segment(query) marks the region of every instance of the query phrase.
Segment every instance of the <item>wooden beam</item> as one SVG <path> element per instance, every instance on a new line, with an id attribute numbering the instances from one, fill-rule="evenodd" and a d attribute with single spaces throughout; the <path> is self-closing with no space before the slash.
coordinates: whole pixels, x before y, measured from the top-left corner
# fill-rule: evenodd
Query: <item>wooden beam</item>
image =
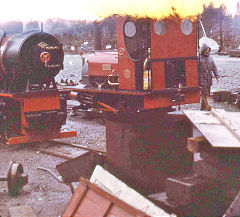
<path id="1" fill-rule="evenodd" d="M 199 152 L 199 144 L 203 142 L 204 142 L 208 141 L 204 138 L 206 137 L 200 136 L 196 137 L 189 137 L 187 143 L 187 147 L 188 151 L 192 153 L 195 153 Z"/>
<path id="2" fill-rule="evenodd" d="M 10 217 L 36 217 L 31 207 L 29 206 L 17 206 L 13 207 L 10 207 L 9 209 L 9 213 Z"/>
<path id="3" fill-rule="evenodd" d="M 218 119 L 221 123 L 223 125 L 231 132 L 233 136 L 235 136 L 240 142 L 240 135 L 233 129 L 234 127 L 233 128 L 231 121 L 229 116 L 228 118 L 228 113 L 226 111 L 217 109 L 213 110 L 213 108 L 211 111 L 212 115 Z"/>
<path id="4" fill-rule="evenodd" d="M 74 193 L 67 207 L 62 216 L 63 217 L 75 217 L 80 216 L 81 211 L 85 212 L 87 210 L 95 209 L 95 207 L 101 208 L 102 213 L 98 215 L 100 217 L 105 216 L 103 217 L 112 216 L 123 216 L 123 213 L 128 213 L 127 217 L 128 216 L 145 217 L 150 217 L 150 216 L 143 212 L 131 206 L 123 201 L 120 200 L 111 194 L 102 189 L 96 185 L 92 183 L 87 179 L 86 179 L 82 177 L 80 179 L 80 183 L 78 187 Z M 112 209 L 116 208 L 116 206 L 119 213 L 119 215 L 111 215 L 111 213 Z M 93 197 L 91 199 L 90 193 L 93 195 L 91 192 L 95 192 L 95 195 L 99 195 L 99 197 L 96 197 L 96 201 Z M 90 204 L 88 201 L 89 199 L 91 202 Z M 91 214 L 90 214 L 86 216 L 91 216 Z"/>
<path id="5" fill-rule="evenodd" d="M 240 118 L 240 112 L 226 112 L 220 109 L 212 109 L 212 111 L 203 111 L 189 110 L 185 110 L 184 112 L 188 118 L 193 124 L 197 129 L 206 139 L 213 148 L 240 148 L 240 138 L 239 140 L 240 132 L 240 124 L 239 126 Z"/>
<path id="6" fill-rule="evenodd" d="M 239 192 L 229 207 L 223 216 L 224 217 L 230 217 L 239 216 L 240 210 L 240 192 Z"/>
<path id="7" fill-rule="evenodd" d="M 74 214 L 78 208 L 78 207 L 85 195 L 88 189 L 88 185 L 89 181 L 86 179 L 81 179 L 79 186 L 74 193 L 70 201 L 67 206 L 67 207 L 62 216 L 63 217 L 70 217 L 74 216 Z"/>

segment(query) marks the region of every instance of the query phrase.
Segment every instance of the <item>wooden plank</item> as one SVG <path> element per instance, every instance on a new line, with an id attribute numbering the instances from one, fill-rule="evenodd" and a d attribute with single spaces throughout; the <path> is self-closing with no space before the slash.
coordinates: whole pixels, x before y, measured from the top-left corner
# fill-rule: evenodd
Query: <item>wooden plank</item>
<path id="1" fill-rule="evenodd" d="M 223 114 L 224 122 L 225 122 L 230 126 L 226 127 L 226 125 L 216 117 L 215 117 L 211 111 L 203 111 L 189 110 L 185 110 L 184 112 L 187 117 L 213 147 L 230 148 L 240 148 L 240 142 L 238 138 L 234 135 L 236 133 L 240 135 L 240 113 L 236 114 L 229 112 L 227 113 L 218 109 L 215 111 L 221 115 L 222 114 Z M 231 127 L 232 130 L 229 130 L 229 127 Z"/>
<path id="2" fill-rule="evenodd" d="M 147 217 L 147 214 L 135 208 L 120 200 L 114 196 L 95 185 L 91 183 L 85 178 L 81 178 L 80 183 L 62 216 L 63 217 L 107 217 L 114 216 L 111 214 L 115 213 L 115 216 L 134 217 L 134 216 L 141 217 Z"/>
<path id="3" fill-rule="evenodd" d="M 78 206 L 76 211 L 73 216 L 76 217 L 102 217 L 106 216 L 105 214 L 111 204 L 111 201 L 106 198 L 105 197 L 105 196 L 98 193 L 89 188 L 89 184 L 88 186 L 88 189 L 81 202 Z"/>
<path id="4" fill-rule="evenodd" d="M 230 131 L 233 135 L 234 136 L 240 141 L 240 135 L 238 131 L 240 130 L 239 125 L 239 123 L 236 125 L 235 121 L 231 117 L 226 111 L 222 110 L 212 110 L 211 112 L 221 123 L 223 125 Z"/>
<path id="5" fill-rule="evenodd" d="M 143 217 L 147 217 L 149 216 L 145 213 L 131 206 L 123 201 L 119 200 L 118 198 L 103 190 L 96 185 L 92 184 L 93 183 L 88 183 L 89 188 L 100 195 L 105 196 L 103 197 L 107 199 L 116 205 L 134 216 Z"/>
<path id="6" fill-rule="evenodd" d="M 62 217 L 69 217 L 73 216 L 73 215 L 77 209 L 85 193 L 87 192 L 88 188 L 88 181 L 86 180 L 82 180 L 79 185 L 79 186 L 74 193 L 63 214 Z"/>
<path id="7" fill-rule="evenodd" d="M 205 137 L 201 136 L 197 136 L 199 137 L 189 137 L 187 143 L 188 143 L 187 147 L 188 151 L 192 153 L 196 153 L 199 152 L 199 143 L 206 142 L 206 141 Z"/>
<path id="8" fill-rule="evenodd" d="M 123 209 L 115 205 L 114 205 L 109 212 L 107 216 L 112 217 L 134 217 L 131 215 Z"/>
<path id="9" fill-rule="evenodd" d="M 239 192 L 229 207 L 223 216 L 224 217 L 232 217 L 239 216 L 240 210 L 240 192 Z"/>
<path id="10" fill-rule="evenodd" d="M 140 194 L 133 189 L 128 186 L 99 165 L 97 165 L 91 177 L 90 182 L 94 184 L 105 191 L 106 191 L 120 200 L 133 207 L 136 209 L 140 210 L 145 213 L 149 216 L 162 216 L 166 217 L 170 215 L 150 201 Z M 176 215 L 172 215 L 170 216 L 174 216 Z"/>
<path id="11" fill-rule="evenodd" d="M 56 152 L 46 150 L 38 148 L 34 149 L 33 147 L 33 150 L 39 151 L 39 152 L 51 155 L 56 157 L 60 157 L 66 159 L 73 159 L 73 157 L 62 153 L 58 151 Z"/>
<path id="12" fill-rule="evenodd" d="M 18 206 L 14 207 L 10 207 L 9 209 L 9 213 L 10 217 L 36 217 L 31 207 L 29 206 Z"/>
<path id="13" fill-rule="evenodd" d="M 104 155 L 105 153 L 106 155 L 106 151 L 98 150 L 99 149 L 90 148 L 86 146 L 82 145 L 63 142 L 62 141 L 50 140 L 51 143 L 54 143 L 58 145 L 61 144 L 74 147 L 79 148 L 86 150 L 91 150 L 89 151 L 100 153 Z"/>
<path id="14" fill-rule="evenodd" d="M 40 143 L 42 144 L 37 146 L 34 144 L 28 147 L 36 151 L 54 156 L 59 157 L 66 159 L 73 159 L 89 151 L 85 150 L 84 150 L 79 147 L 73 147 L 68 145 L 55 142 L 51 143 L 52 142 L 48 142 L 44 143 Z"/>

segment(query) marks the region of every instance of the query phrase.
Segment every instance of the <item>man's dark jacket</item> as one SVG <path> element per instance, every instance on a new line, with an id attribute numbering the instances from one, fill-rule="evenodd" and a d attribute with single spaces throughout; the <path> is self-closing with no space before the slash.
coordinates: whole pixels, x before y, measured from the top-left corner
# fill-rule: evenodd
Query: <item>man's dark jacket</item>
<path id="1" fill-rule="evenodd" d="M 203 53 L 207 48 L 211 48 L 206 45 L 207 44 L 202 44 L 200 51 L 201 56 L 200 57 L 199 71 L 200 75 L 200 86 L 204 88 L 210 88 L 212 84 L 212 79 L 214 73 L 215 77 L 219 77 L 219 75 L 217 69 L 217 68 L 213 59 L 212 56 L 204 56 Z M 210 50 L 211 52 L 211 49 Z"/>

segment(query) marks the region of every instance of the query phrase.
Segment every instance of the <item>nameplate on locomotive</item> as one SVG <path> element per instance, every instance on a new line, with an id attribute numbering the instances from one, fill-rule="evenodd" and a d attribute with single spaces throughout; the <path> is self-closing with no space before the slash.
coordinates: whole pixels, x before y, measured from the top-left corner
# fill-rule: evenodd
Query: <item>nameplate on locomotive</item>
<path id="1" fill-rule="evenodd" d="M 102 64 L 102 70 L 105 71 L 111 71 L 111 64 Z"/>
<path id="2" fill-rule="evenodd" d="M 44 48 L 48 46 L 48 44 L 44 42 L 41 42 L 37 45 L 40 47 L 44 49 Z"/>
<path id="3" fill-rule="evenodd" d="M 51 65 L 46 65 L 47 68 L 54 68 L 61 67 L 61 65 L 59 64 L 53 64 Z"/>
<path id="4" fill-rule="evenodd" d="M 47 45 L 46 50 L 50 50 L 59 49 L 61 48 L 58 46 L 48 46 Z"/>

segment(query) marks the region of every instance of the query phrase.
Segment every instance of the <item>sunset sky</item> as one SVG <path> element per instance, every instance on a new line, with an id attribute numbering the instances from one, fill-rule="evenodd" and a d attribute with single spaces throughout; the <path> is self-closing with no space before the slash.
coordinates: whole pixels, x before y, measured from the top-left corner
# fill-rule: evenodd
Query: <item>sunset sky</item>
<path id="1" fill-rule="evenodd" d="M 146 16 L 160 18 L 167 15 L 172 11 L 172 7 L 176 8 L 177 13 L 184 17 L 187 16 L 196 15 L 202 12 L 203 7 L 202 6 L 204 3 L 208 5 L 212 0 L 191 0 L 193 1 L 185 0 L 114 0 L 69 0 L 65 1 L 55 0 L 43 0 L 39 1 L 27 0 L 9 0 L 1 2 L 0 22 L 4 22 L 10 20 L 26 21 L 35 20 L 44 21 L 50 18 L 61 18 L 71 20 L 93 20 L 100 19 L 113 14 Z M 236 11 L 237 0 L 214 0 L 214 5 L 217 7 L 223 3 L 227 6 L 229 13 L 234 14 Z"/>

